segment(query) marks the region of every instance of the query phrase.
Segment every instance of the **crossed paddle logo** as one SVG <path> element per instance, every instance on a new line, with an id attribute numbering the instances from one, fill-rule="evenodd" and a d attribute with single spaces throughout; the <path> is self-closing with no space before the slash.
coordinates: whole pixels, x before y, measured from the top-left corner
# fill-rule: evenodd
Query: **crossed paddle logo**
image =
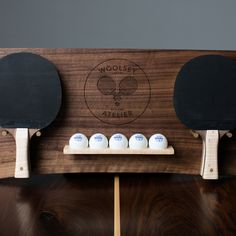
<path id="1" fill-rule="evenodd" d="M 121 81 L 117 82 L 112 79 L 112 77 L 106 75 L 104 76 L 103 76 L 98 80 L 97 85 L 98 90 L 104 95 L 107 96 L 113 96 L 113 99 L 116 106 L 119 106 L 123 96 L 129 96 L 135 93 L 135 92 L 138 88 L 138 83 L 136 79 L 132 76 L 125 76 Z"/>
<path id="2" fill-rule="evenodd" d="M 127 124 L 134 121 L 144 113 L 150 101 L 151 92 L 149 79 L 141 67 L 132 61 L 125 59 L 116 59 L 114 58 L 101 62 L 91 70 L 87 76 L 84 86 L 84 96 L 87 108 L 88 108 L 92 115 L 102 122 L 107 123 L 105 124 L 120 125 Z"/>

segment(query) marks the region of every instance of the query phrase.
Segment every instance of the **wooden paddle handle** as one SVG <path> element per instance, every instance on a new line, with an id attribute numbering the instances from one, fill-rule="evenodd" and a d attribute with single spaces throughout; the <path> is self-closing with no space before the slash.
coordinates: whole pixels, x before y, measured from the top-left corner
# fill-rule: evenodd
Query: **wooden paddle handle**
<path id="1" fill-rule="evenodd" d="M 29 130 L 26 128 L 17 128 L 15 133 L 16 151 L 16 155 L 15 174 L 15 178 L 29 178 L 29 170 L 28 155 L 29 137 Z"/>
<path id="2" fill-rule="evenodd" d="M 203 158 L 202 175 L 203 179 L 218 179 L 218 151 L 219 135 L 219 131 L 217 130 L 207 130 L 206 133 L 204 143 L 205 141 L 205 146 L 204 151 L 205 149 L 205 156 L 203 152 Z"/>
<path id="3" fill-rule="evenodd" d="M 120 236 L 120 205 L 120 198 L 119 181 L 119 176 L 115 176 L 114 181 L 114 236 Z"/>

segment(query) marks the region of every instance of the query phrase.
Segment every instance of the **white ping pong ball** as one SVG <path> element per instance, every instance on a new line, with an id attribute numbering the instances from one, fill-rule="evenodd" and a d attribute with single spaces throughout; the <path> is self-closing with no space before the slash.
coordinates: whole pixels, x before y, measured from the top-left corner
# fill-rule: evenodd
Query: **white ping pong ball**
<path id="1" fill-rule="evenodd" d="M 88 147 L 88 140 L 86 136 L 84 134 L 80 133 L 75 133 L 77 134 L 72 135 L 69 141 L 69 144 L 70 148 L 75 149 L 83 149 Z"/>
<path id="2" fill-rule="evenodd" d="M 89 141 L 89 147 L 92 149 L 104 149 L 108 147 L 108 141 L 105 135 L 104 135 L 100 133 L 95 133 L 97 134 L 93 134 L 90 138 Z"/>
<path id="3" fill-rule="evenodd" d="M 126 149 L 128 146 L 128 141 L 125 135 L 118 133 L 117 134 L 113 134 L 109 140 L 109 147 L 112 149 Z"/>
<path id="4" fill-rule="evenodd" d="M 161 134 L 155 134 L 151 136 L 149 140 L 149 147 L 152 149 L 166 149 L 168 146 L 168 142 L 165 136 Z"/>
<path id="5" fill-rule="evenodd" d="M 148 142 L 146 138 L 143 134 L 138 133 L 133 135 L 132 135 L 129 140 L 129 145 L 130 149 L 143 149 L 147 148 Z"/>

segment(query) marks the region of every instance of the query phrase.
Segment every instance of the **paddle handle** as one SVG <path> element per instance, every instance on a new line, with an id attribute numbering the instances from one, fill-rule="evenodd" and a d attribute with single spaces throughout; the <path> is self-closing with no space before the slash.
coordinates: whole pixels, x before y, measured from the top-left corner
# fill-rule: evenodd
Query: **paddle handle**
<path id="1" fill-rule="evenodd" d="M 120 236 L 121 232 L 120 231 L 120 193 L 119 180 L 119 176 L 115 176 L 114 179 L 114 236 Z"/>
<path id="2" fill-rule="evenodd" d="M 203 149 L 205 153 L 203 153 L 203 157 L 202 174 L 203 179 L 218 179 L 218 151 L 219 135 L 219 131 L 217 130 L 207 130 L 206 133 L 204 141 L 205 145 L 204 149 Z"/>
<path id="3" fill-rule="evenodd" d="M 29 130 L 26 128 L 17 128 L 15 132 L 16 151 L 16 155 L 15 174 L 15 178 L 29 178 L 30 174 L 28 173 L 30 172 L 29 167 L 28 159 L 29 160 L 28 156 L 29 154 L 28 150 L 29 142 Z"/>

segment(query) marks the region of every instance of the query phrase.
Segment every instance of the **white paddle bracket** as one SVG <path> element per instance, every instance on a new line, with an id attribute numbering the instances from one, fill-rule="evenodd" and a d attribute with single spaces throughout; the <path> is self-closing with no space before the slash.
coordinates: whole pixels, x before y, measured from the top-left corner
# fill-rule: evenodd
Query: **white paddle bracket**
<path id="1" fill-rule="evenodd" d="M 34 133 L 38 131 L 38 129 L 18 128 L 14 129 L 7 129 L 8 132 L 12 134 L 12 135 L 15 139 L 16 147 L 16 156 L 15 171 L 15 175 L 14 173 L 15 178 L 28 178 L 30 177 L 30 173 L 29 154 L 29 145 L 30 139 L 33 135 Z"/>
<path id="2" fill-rule="evenodd" d="M 15 174 L 15 178 L 29 178 L 30 175 L 29 162 L 28 158 L 29 154 L 28 148 L 29 146 L 29 130 L 26 128 L 17 128 L 15 133 L 16 151 L 16 157 Z"/>
<path id="3" fill-rule="evenodd" d="M 218 169 L 218 146 L 219 140 L 224 134 L 228 133 L 228 129 L 227 131 L 209 130 L 206 130 L 208 131 L 196 131 L 201 135 L 203 142 L 203 146 L 201 169 L 200 173 L 203 179 L 210 179 L 214 180 L 219 178 Z"/>

